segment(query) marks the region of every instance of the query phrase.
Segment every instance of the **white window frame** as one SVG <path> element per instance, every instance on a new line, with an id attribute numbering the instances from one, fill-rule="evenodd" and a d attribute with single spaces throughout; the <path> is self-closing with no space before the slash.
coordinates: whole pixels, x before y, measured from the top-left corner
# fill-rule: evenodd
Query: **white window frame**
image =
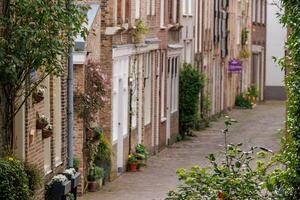
<path id="1" fill-rule="evenodd" d="M 179 69 L 179 56 L 172 56 L 174 57 L 169 57 L 169 61 L 168 64 L 170 69 L 171 79 L 171 105 L 170 103 L 171 109 L 171 113 L 174 113 L 178 111 L 178 103 L 179 93 L 178 95 L 179 89 L 178 90 L 179 81 L 179 77 L 178 73 Z"/>
<path id="2" fill-rule="evenodd" d="M 177 14 L 178 16 L 177 9 L 177 0 L 171 0 L 173 1 L 172 6 L 172 17 L 173 23 L 176 23 L 177 21 Z"/>
<path id="3" fill-rule="evenodd" d="M 262 24 L 265 24 L 265 19 L 266 21 L 265 17 L 266 19 L 266 0 L 262 0 L 262 21 L 261 19 Z"/>
<path id="4" fill-rule="evenodd" d="M 166 100 L 165 96 L 166 94 L 165 90 L 166 84 L 165 85 L 166 81 L 166 69 L 167 71 L 166 64 L 166 56 L 165 52 L 162 52 L 161 55 L 161 62 L 162 60 L 161 67 L 161 95 L 160 93 L 161 97 L 161 121 L 162 121 L 166 120 L 165 105 L 165 98 Z"/>
<path id="5" fill-rule="evenodd" d="M 155 0 L 146 0 L 147 6 L 147 15 L 148 15 L 151 16 L 149 15 L 154 16 L 155 14 Z"/>
<path id="6" fill-rule="evenodd" d="M 47 174 L 51 173 L 52 172 L 51 165 L 51 137 L 43 140 L 43 145 L 44 161 L 44 173 Z M 44 81 L 45 89 L 44 108 L 44 113 L 43 113 L 50 121 L 51 113 L 50 115 L 51 110 L 51 106 L 50 99 L 51 101 L 50 83 L 50 76 L 47 76 Z"/>
<path id="7" fill-rule="evenodd" d="M 54 100 L 53 107 L 54 107 L 53 110 L 54 114 L 53 115 L 53 129 L 55 140 L 55 165 L 56 167 L 62 164 L 62 119 L 61 115 L 62 105 L 62 98 L 61 91 L 62 93 L 61 86 L 61 77 L 53 77 L 53 102 Z"/>
<path id="8" fill-rule="evenodd" d="M 152 100 L 151 102 L 152 84 L 152 60 L 153 62 L 152 56 L 153 56 L 151 52 L 145 55 L 146 59 L 144 73 L 144 125 L 147 125 L 151 123 L 151 106 Z"/>
<path id="9" fill-rule="evenodd" d="M 131 128 L 133 129 L 137 128 L 137 118 L 138 104 L 137 106 L 138 100 L 137 102 L 138 96 L 138 73 L 139 59 L 134 57 L 133 57 L 131 61 L 132 62 L 131 65 L 132 66 L 131 71 L 131 82 L 132 80 L 131 85 L 132 89 L 131 106 L 132 107 L 131 114 Z"/>
<path id="10" fill-rule="evenodd" d="M 165 28 L 165 0 L 161 0 L 160 3 L 160 26 L 161 28 Z"/>
<path id="11" fill-rule="evenodd" d="M 262 6 L 261 2 L 262 4 L 261 0 L 258 0 L 257 13 L 257 22 L 260 23 L 261 23 L 261 4 Z"/>
<path id="12" fill-rule="evenodd" d="M 114 18 L 114 23 L 117 24 L 118 22 L 118 0 L 114 0 L 114 14 L 113 12 Z M 121 16 L 123 24 L 125 22 L 126 14 L 126 0 L 122 0 L 121 3 L 122 4 L 121 11 L 122 12 L 121 15 L 123 16 Z"/>
<path id="13" fill-rule="evenodd" d="M 256 7 L 256 1 L 258 0 L 253 0 L 252 3 L 252 22 L 256 22 L 256 10 L 257 12 Z"/>
<path id="14" fill-rule="evenodd" d="M 135 19 L 140 19 L 141 15 L 141 12 L 140 14 L 141 10 L 141 0 L 135 0 Z"/>
<path id="15" fill-rule="evenodd" d="M 183 15 L 186 16 L 191 16 L 193 15 L 192 10 L 192 0 L 182 0 L 183 2 L 182 6 L 183 10 Z"/>

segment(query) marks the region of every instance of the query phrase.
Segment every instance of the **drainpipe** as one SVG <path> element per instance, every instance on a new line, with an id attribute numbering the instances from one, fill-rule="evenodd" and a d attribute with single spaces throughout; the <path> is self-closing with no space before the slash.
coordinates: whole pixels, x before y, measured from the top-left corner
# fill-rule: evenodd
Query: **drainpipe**
<path id="1" fill-rule="evenodd" d="M 69 47 L 68 52 L 68 66 L 67 85 L 67 152 L 68 166 L 69 168 L 73 167 L 73 114 L 74 110 L 73 105 L 73 79 L 74 75 L 73 68 L 73 54 L 72 56 L 73 51 L 72 47 Z M 71 3 L 72 0 L 68 0 L 67 3 L 67 9 L 70 7 Z M 68 36 L 69 38 L 67 39 L 71 40 L 70 36 Z"/>

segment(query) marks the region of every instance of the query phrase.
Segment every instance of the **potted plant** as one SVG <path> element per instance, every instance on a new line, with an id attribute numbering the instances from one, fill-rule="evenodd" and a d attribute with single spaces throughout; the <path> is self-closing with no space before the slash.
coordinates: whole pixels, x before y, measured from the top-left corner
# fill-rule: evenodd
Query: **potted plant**
<path id="1" fill-rule="evenodd" d="M 256 106 L 256 102 L 257 98 L 259 95 L 259 93 L 255 85 L 251 85 L 248 89 L 248 93 L 247 94 L 250 99 L 251 102 L 253 106 Z"/>
<path id="2" fill-rule="evenodd" d="M 51 137 L 53 134 L 53 126 L 50 124 L 49 124 L 44 128 L 42 130 L 42 135 L 43 139 L 45 139 Z"/>
<path id="3" fill-rule="evenodd" d="M 36 122 L 36 128 L 38 129 L 42 129 L 46 127 L 49 123 L 49 119 L 44 115 L 40 115 L 42 116 L 38 116 Z"/>
<path id="4" fill-rule="evenodd" d="M 138 43 L 142 43 L 144 42 L 145 34 L 147 34 L 149 30 L 147 26 L 145 24 L 143 20 L 139 19 L 138 20 L 137 19 L 133 28 L 133 35 L 132 33 L 133 38 L 133 42 L 137 44 Z"/>
<path id="5" fill-rule="evenodd" d="M 71 190 L 71 182 L 66 176 L 62 174 L 57 174 L 59 175 L 54 176 L 51 180 L 46 187 L 47 188 L 46 195 L 47 199 L 59 199 L 63 196 L 67 195 Z"/>
<path id="6" fill-rule="evenodd" d="M 94 192 L 99 190 L 102 186 L 103 185 L 104 169 L 93 164 L 91 168 L 89 169 L 89 173 L 87 177 L 88 181 L 88 189 L 90 192 Z"/>
<path id="7" fill-rule="evenodd" d="M 77 158 L 74 158 L 73 161 L 73 166 L 76 171 L 79 172 L 80 162 L 81 161 Z"/>
<path id="8" fill-rule="evenodd" d="M 35 103 L 39 103 L 40 102 L 44 99 L 44 95 L 45 91 L 44 87 L 38 86 L 40 87 L 37 87 L 35 91 L 32 93 L 32 97 Z"/>
<path id="9" fill-rule="evenodd" d="M 76 168 L 68 168 L 70 169 L 66 169 L 63 174 L 67 176 L 70 181 L 71 179 L 71 188 L 76 188 L 78 185 L 80 178 L 80 173 L 79 173 L 74 169 Z"/>
<path id="10" fill-rule="evenodd" d="M 136 153 L 135 155 L 137 159 L 137 169 L 139 170 L 142 168 L 140 167 L 146 166 L 146 162 L 149 157 L 149 155 L 150 155 L 148 151 L 145 147 L 144 145 L 140 144 L 139 144 L 135 146 Z"/>
<path id="11" fill-rule="evenodd" d="M 136 172 L 137 170 L 137 159 L 136 155 L 132 154 L 129 154 L 128 157 L 128 170 L 131 172 Z"/>

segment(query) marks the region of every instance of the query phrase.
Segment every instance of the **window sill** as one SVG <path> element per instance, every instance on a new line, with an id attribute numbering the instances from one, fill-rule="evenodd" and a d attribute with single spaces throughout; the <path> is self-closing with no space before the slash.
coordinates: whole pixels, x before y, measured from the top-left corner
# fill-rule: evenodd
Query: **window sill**
<path id="1" fill-rule="evenodd" d="M 167 29 L 167 27 L 165 26 L 160 26 L 160 29 L 163 30 Z"/>
<path id="2" fill-rule="evenodd" d="M 55 167 L 57 167 L 63 164 L 64 163 L 60 160 L 56 162 L 55 163 Z"/>
<path id="3" fill-rule="evenodd" d="M 171 114 L 174 114 L 179 111 L 177 110 L 173 110 L 175 111 L 171 111 Z"/>
<path id="4" fill-rule="evenodd" d="M 165 122 L 167 119 L 168 118 L 165 117 L 161 118 L 161 122 Z"/>
<path id="5" fill-rule="evenodd" d="M 44 175 L 45 173 L 45 177 L 46 176 L 52 173 L 53 172 L 50 168 L 50 170 L 45 171 Z"/>

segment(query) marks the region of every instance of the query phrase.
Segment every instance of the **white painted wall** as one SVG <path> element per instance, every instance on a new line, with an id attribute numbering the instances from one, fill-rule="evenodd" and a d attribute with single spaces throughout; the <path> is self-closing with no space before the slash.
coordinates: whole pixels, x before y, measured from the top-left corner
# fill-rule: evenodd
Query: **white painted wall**
<path id="1" fill-rule="evenodd" d="M 273 56 L 280 58 L 284 56 L 285 54 L 284 48 L 284 44 L 286 40 L 287 35 L 287 31 L 285 27 L 284 29 L 281 24 L 280 24 L 276 14 L 277 14 L 279 10 L 278 8 L 273 2 L 279 1 L 277 0 L 268 0 L 267 11 L 267 33 L 266 56 L 266 86 L 284 86 L 284 71 L 281 70 L 280 66 L 277 65 L 279 64 L 274 63 Z"/>

